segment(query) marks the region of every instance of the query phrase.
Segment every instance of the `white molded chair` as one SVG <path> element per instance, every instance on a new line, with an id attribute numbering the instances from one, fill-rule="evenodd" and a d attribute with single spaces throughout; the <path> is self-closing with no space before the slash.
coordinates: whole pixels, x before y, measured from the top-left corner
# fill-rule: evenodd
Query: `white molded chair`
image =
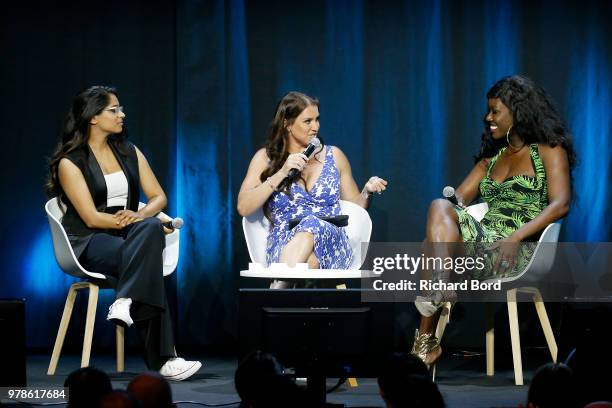
<path id="1" fill-rule="evenodd" d="M 360 268 L 365 258 L 372 228 L 372 223 L 367 211 L 358 205 L 348 201 L 343 200 L 339 200 L 342 215 L 349 215 L 348 224 L 345 228 L 353 254 L 353 258 L 351 264 L 348 269 L 356 270 Z M 243 217 L 242 223 L 248 250 L 252 263 L 266 264 L 266 247 L 270 224 L 263 212 L 261 208 L 247 217 Z M 351 387 L 357 387 L 357 379 L 351 377 L 347 380 Z M 345 284 L 337 285 L 337 289 L 346 289 Z M 362 242 L 364 245 L 364 253 L 362 253 Z"/>
<path id="2" fill-rule="evenodd" d="M 548 225 L 541 234 L 531 260 L 520 274 L 511 278 L 501 278 L 502 288 L 507 288 L 506 292 L 515 380 L 515 385 L 523 385 L 523 378 L 517 305 L 517 293 L 527 293 L 531 295 L 554 363 L 557 359 L 558 349 L 546 310 L 542 296 L 538 288 L 530 285 L 539 282 L 551 269 L 554 263 L 556 248 L 561 227 L 561 220 Z M 494 376 L 494 305 L 487 302 L 486 358 L 487 376 Z M 467 211 L 478 221 L 482 219 L 488 210 L 486 202 L 468 207 Z M 448 313 L 442 312 L 435 334 L 441 338 L 448 320 Z"/>
<path id="3" fill-rule="evenodd" d="M 361 253 L 362 247 L 362 243 L 366 243 L 366 249 L 371 236 L 372 224 L 368 212 L 358 205 L 348 201 L 340 200 L 341 213 L 349 216 L 348 225 L 344 227 L 349 239 L 350 245 L 353 251 L 353 259 L 351 264 L 348 269 L 359 269 L 366 254 Z M 268 220 L 264 215 L 262 209 L 259 209 L 248 217 L 243 217 L 242 223 L 248 250 L 252 263 L 266 264 L 266 247 L 270 224 Z"/>
<path id="4" fill-rule="evenodd" d="M 91 280 L 79 282 L 72 284 L 68 293 L 53 351 L 47 374 L 54 376 L 78 291 L 84 289 L 89 291 L 81 364 L 81 368 L 89 365 L 99 288 L 109 288 L 106 284 L 108 280 L 105 275 L 89 271 L 82 267 L 76 257 L 68 239 L 66 232 L 61 223 L 64 213 L 64 206 L 56 196 L 45 204 L 45 209 L 50 227 L 56 261 L 60 267 L 65 273 L 82 279 Z M 176 229 L 170 234 L 166 234 L 166 246 L 163 252 L 163 275 L 167 276 L 174 272 L 178 263 L 180 230 Z M 124 372 L 124 327 L 116 325 L 117 372 Z M 165 214 L 161 212 L 157 217 L 163 220 L 171 219 Z M 145 203 L 139 203 L 139 208 L 143 207 Z"/>

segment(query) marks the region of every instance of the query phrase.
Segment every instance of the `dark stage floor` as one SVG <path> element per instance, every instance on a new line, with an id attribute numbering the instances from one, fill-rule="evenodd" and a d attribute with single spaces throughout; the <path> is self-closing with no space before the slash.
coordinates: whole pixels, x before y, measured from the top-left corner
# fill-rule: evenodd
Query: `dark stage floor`
<path id="1" fill-rule="evenodd" d="M 446 353 L 438 368 L 437 381 L 448 407 L 516 407 L 525 401 L 527 386 L 518 387 L 513 385 L 513 372 L 510 365 L 503 361 L 494 377 L 487 377 L 484 371 L 485 363 L 483 355 L 468 357 Z M 239 401 L 233 385 L 233 375 L 237 362 L 235 358 L 224 357 L 198 356 L 203 361 L 203 369 L 188 381 L 171 384 L 175 401 L 191 401 L 199 403 L 203 406 L 214 406 L 218 404 L 229 404 Z M 75 355 L 62 356 L 55 377 L 46 376 L 49 355 L 36 354 L 28 356 L 28 387 L 60 387 L 69 372 L 79 367 L 80 357 Z M 349 388 L 346 384 L 327 396 L 329 402 L 346 404 L 347 407 L 385 407 L 379 395 L 376 379 L 359 379 L 359 388 Z M 115 371 L 114 355 L 92 355 L 91 364 L 110 373 L 114 388 L 125 388 L 132 377 L 146 369 L 141 358 L 132 354 L 126 358 L 126 372 L 118 375 Z M 527 385 L 537 366 L 548 361 L 542 350 L 535 350 L 523 355 L 523 363 L 526 367 L 525 372 L 525 382 Z M 197 405 L 179 402 L 178 407 L 192 407 Z M 328 386 L 335 384 L 334 380 L 329 380 Z M 235 408 L 236 404 L 227 406 Z M 197 356 L 185 356 L 192 358 Z"/>

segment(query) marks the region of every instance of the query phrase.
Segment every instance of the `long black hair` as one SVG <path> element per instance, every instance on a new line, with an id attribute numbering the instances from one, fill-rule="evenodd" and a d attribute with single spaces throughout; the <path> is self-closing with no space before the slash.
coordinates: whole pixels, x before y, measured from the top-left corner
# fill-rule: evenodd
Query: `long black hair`
<path id="1" fill-rule="evenodd" d="M 73 99 L 72 104 L 66 116 L 60 140 L 54 152 L 48 161 L 49 172 L 47 182 L 44 187 L 48 197 L 55 197 L 64 198 L 64 193 L 59 182 L 58 173 L 59 162 L 70 153 L 78 149 L 86 148 L 90 133 L 90 122 L 93 117 L 102 113 L 109 103 L 111 94 L 118 96 L 116 89 L 108 86 L 92 86 L 80 92 Z M 123 142 L 127 137 L 127 130 L 125 125 L 121 133 L 110 135 L 107 140 L 117 147 L 118 151 L 124 154 Z"/>
<path id="2" fill-rule="evenodd" d="M 486 95 L 488 99 L 498 98 L 511 112 L 513 119 L 512 133 L 520 136 L 526 144 L 539 143 L 548 145 L 552 147 L 559 145 L 565 149 L 571 170 L 576 164 L 577 160 L 570 133 L 557 109 L 551 99 L 544 90 L 527 77 L 516 75 L 505 77 L 496 82 L 489 90 Z M 492 157 L 507 143 L 505 139 L 494 140 L 487 125 L 486 114 L 484 120 L 484 132 L 482 136 L 482 141 L 479 153 L 475 157 L 475 162 Z"/>

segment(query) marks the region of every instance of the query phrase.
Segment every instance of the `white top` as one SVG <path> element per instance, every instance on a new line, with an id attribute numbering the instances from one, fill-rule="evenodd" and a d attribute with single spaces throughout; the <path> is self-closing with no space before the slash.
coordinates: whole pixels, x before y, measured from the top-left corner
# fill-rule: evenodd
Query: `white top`
<path id="1" fill-rule="evenodd" d="M 125 175 L 122 171 L 118 171 L 104 176 L 107 188 L 107 207 L 115 207 L 120 206 L 125 208 L 127 204 L 128 192 L 128 183 L 127 179 Z"/>

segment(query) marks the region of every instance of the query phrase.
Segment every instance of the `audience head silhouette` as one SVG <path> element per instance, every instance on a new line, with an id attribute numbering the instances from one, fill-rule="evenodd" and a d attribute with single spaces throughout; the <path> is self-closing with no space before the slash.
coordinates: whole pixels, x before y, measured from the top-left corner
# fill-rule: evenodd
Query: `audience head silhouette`
<path id="1" fill-rule="evenodd" d="M 100 403 L 100 408 L 141 408 L 140 402 L 135 396 L 128 392 L 124 390 L 114 390 L 103 397 Z"/>
<path id="2" fill-rule="evenodd" d="M 256 351 L 245 358 L 239 365 L 235 374 L 235 387 L 242 401 L 241 408 L 271 408 L 308 406 L 300 388 L 284 374 L 284 369 L 274 356 L 268 353 Z"/>
<path id="3" fill-rule="evenodd" d="M 158 373 L 154 372 L 148 372 L 137 375 L 128 385 L 127 391 L 133 394 L 140 402 L 142 408 L 164 408 L 175 407 L 172 401 L 172 394 L 170 386 L 167 380 Z"/>
<path id="4" fill-rule="evenodd" d="M 574 377 L 571 369 L 564 364 L 558 363 L 550 363 L 540 367 L 536 372 L 531 382 L 528 394 L 527 404 L 529 408 L 539 408 L 566 407 L 568 408 L 577 407 L 577 391 L 574 385 Z"/>
<path id="5" fill-rule="evenodd" d="M 93 367 L 84 367 L 70 373 L 64 382 L 64 386 L 68 388 L 69 395 L 68 408 L 89 408 L 99 406 L 100 401 L 104 396 L 112 391 L 111 381 L 106 373 Z"/>
<path id="6" fill-rule="evenodd" d="M 408 354 L 395 353 L 382 364 L 378 380 L 381 396 L 385 401 L 387 408 L 441 408 L 445 406 L 444 401 L 436 385 L 430 378 L 427 368 L 423 362 L 415 356 Z"/>

